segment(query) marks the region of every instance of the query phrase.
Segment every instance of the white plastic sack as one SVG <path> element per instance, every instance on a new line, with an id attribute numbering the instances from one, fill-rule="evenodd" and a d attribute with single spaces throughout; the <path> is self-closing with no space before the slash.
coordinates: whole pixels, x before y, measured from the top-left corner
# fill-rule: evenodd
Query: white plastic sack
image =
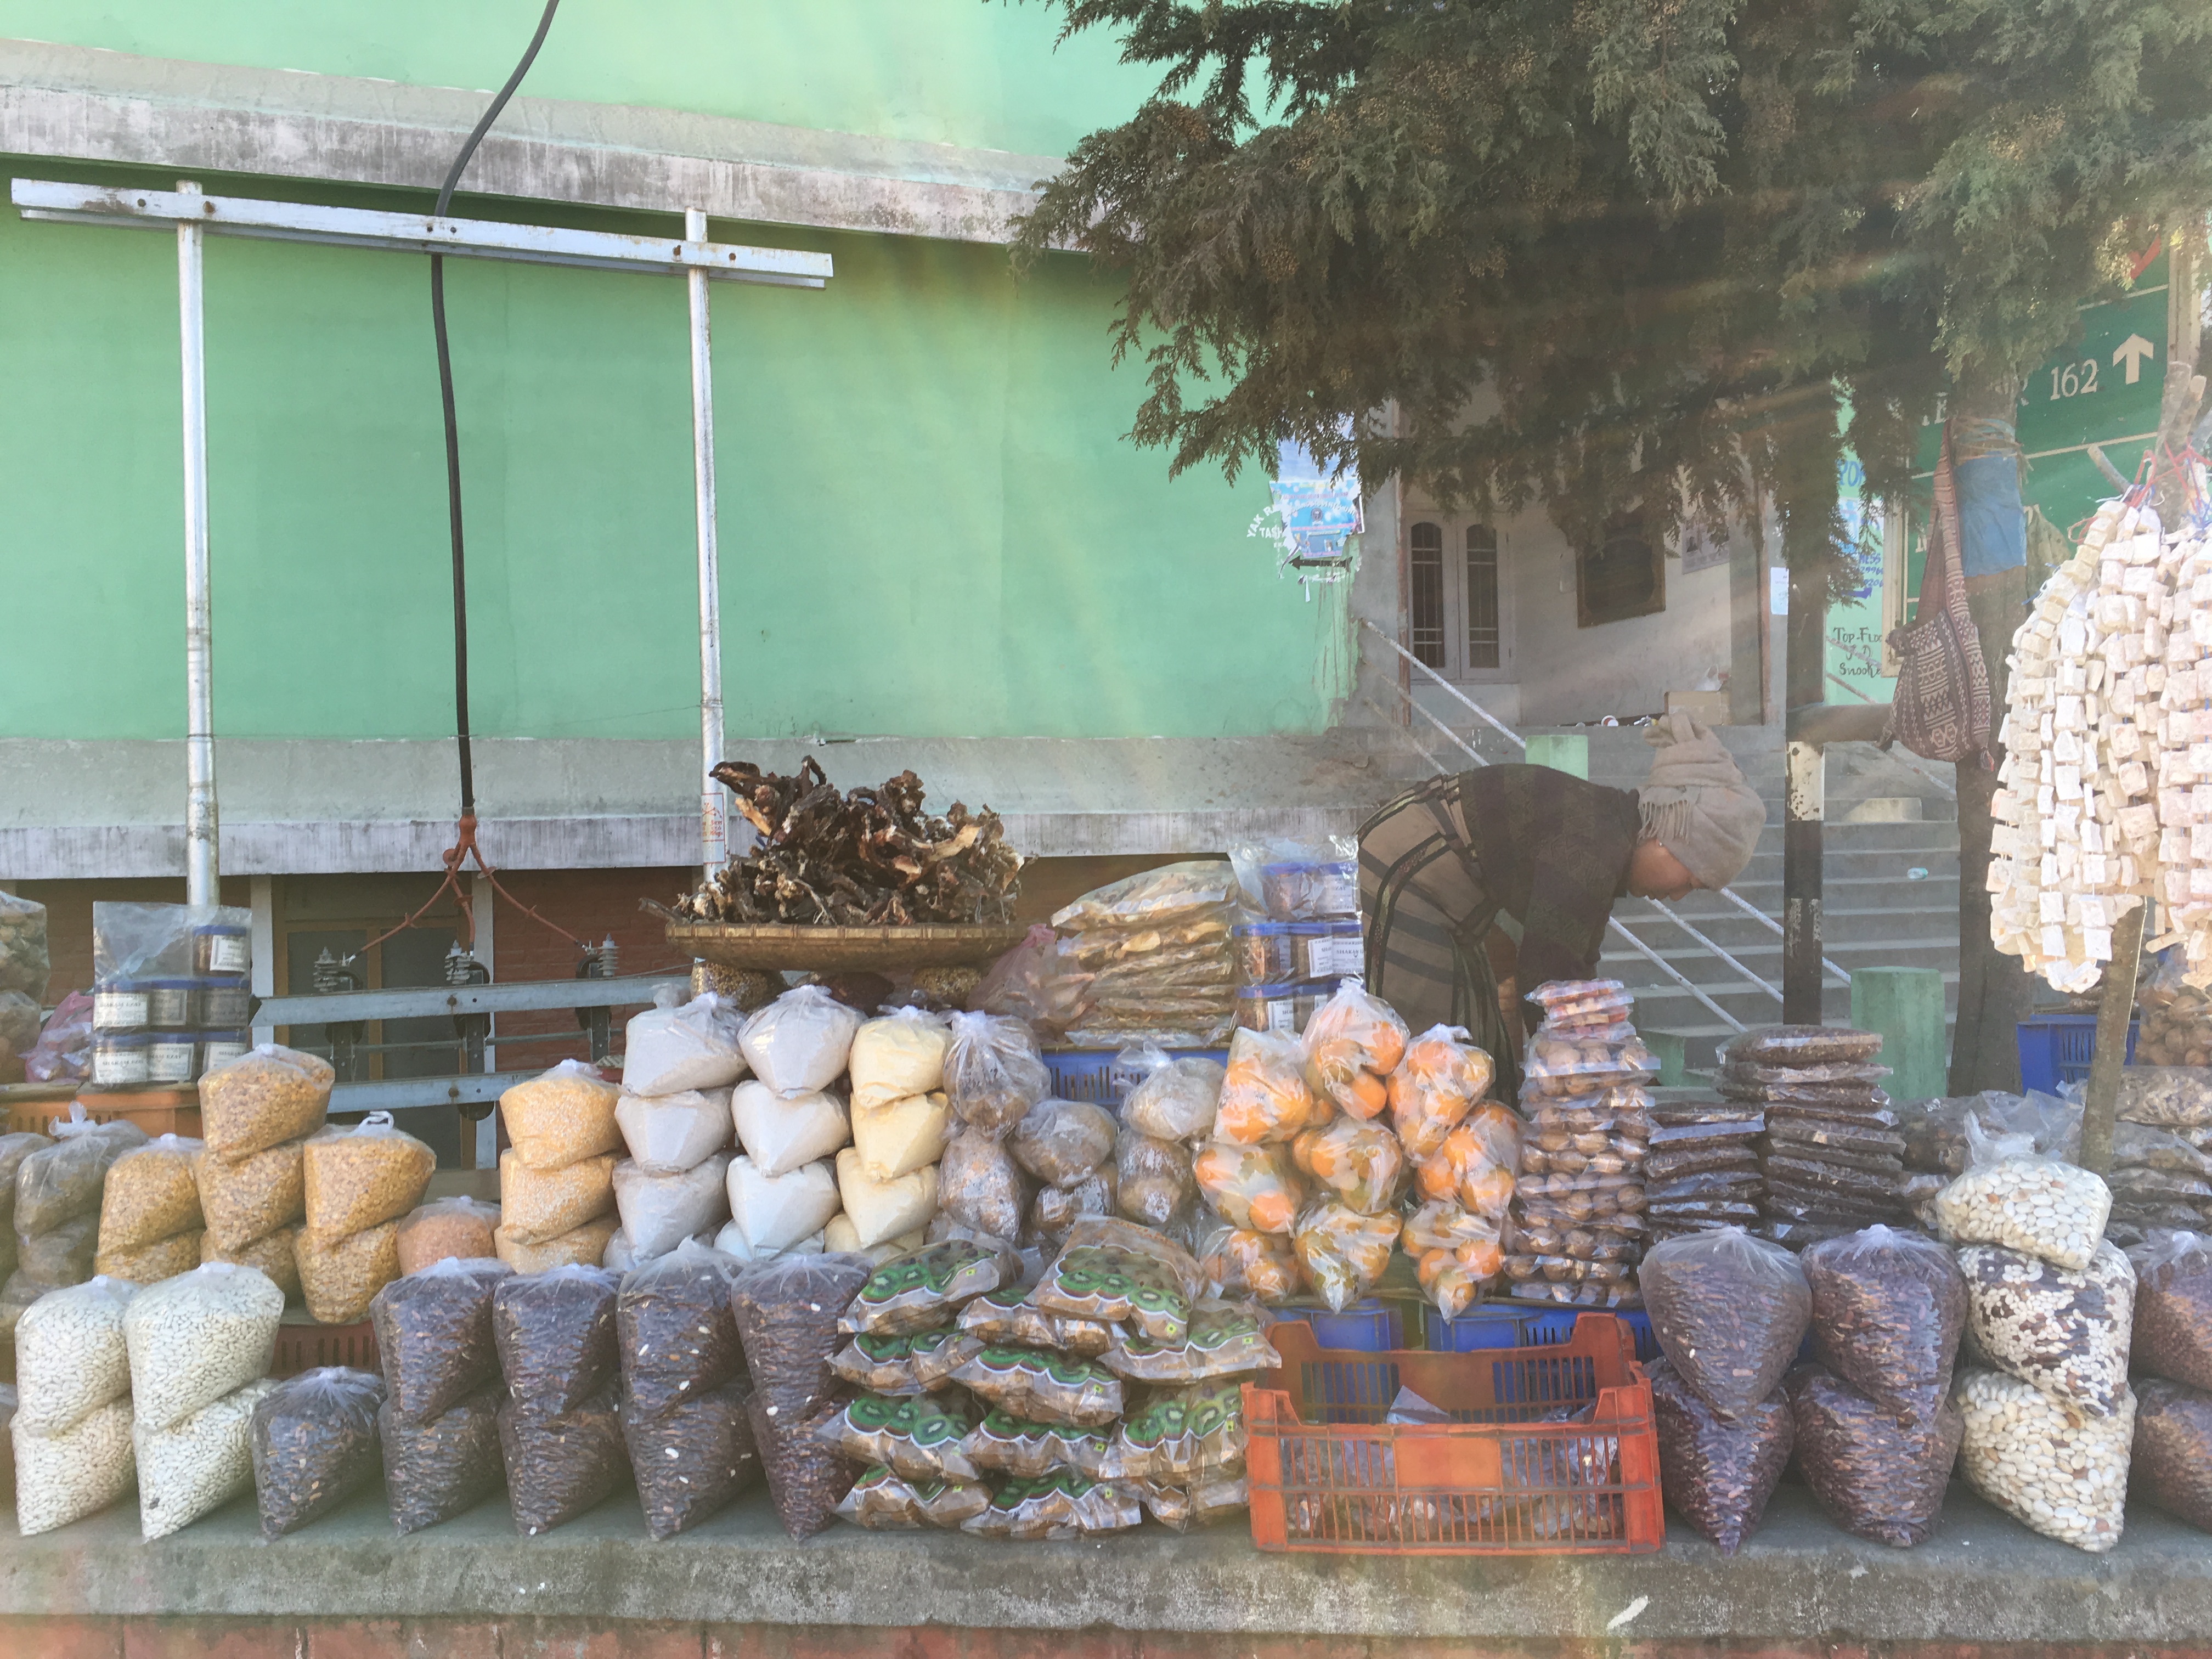
<path id="1" fill-rule="evenodd" d="M 124 1316 L 137 1425 L 162 1429 L 268 1373 L 286 1298 L 271 1280 L 255 1268 L 218 1261 L 144 1289 L 131 1300 Z"/>
<path id="2" fill-rule="evenodd" d="M 934 1165 L 925 1166 L 891 1181 L 878 1182 L 868 1176 L 855 1149 L 840 1152 L 836 1162 L 837 1184 L 844 1211 L 863 1249 L 927 1225 L 937 1210 L 938 1171 Z"/>
<path id="3" fill-rule="evenodd" d="M 860 1012 L 839 1002 L 823 987 L 810 984 L 790 990 L 744 1021 L 741 1038 L 743 1056 L 758 1079 L 780 1095 L 824 1089 L 845 1071 L 855 1034 L 862 1023 Z"/>
<path id="4" fill-rule="evenodd" d="M 857 1230 L 849 1217 L 841 1213 L 829 1223 L 824 1231 L 823 1243 L 825 1253 L 836 1254 L 866 1253 L 879 1262 L 921 1249 L 928 1242 L 927 1226 L 863 1249 Z"/>
<path id="5" fill-rule="evenodd" d="M 253 1486 L 251 1425 L 254 1407 L 280 1385 L 273 1379 L 264 1378 L 239 1388 L 167 1428 L 152 1428 L 141 1419 L 133 1427 L 143 1538 L 149 1541 L 173 1534 Z"/>
<path id="6" fill-rule="evenodd" d="M 626 1025 L 623 1087 L 627 1092 L 645 1096 L 662 1096 L 728 1085 L 744 1074 L 745 1059 L 739 1042 L 744 1016 L 717 995 L 709 992 L 679 1006 L 663 1005 L 633 1017 Z"/>
<path id="7" fill-rule="evenodd" d="M 887 1103 L 908 1097 L 927 1095 L 942 1088 L 945 1060 L 951 1038 L 949 1023 L 943 1018 L 916 1008 L 901 1008 L 881 1018 L 861 1024 L 852 1040 L 848 1062 L 854 1108 Z"/>
<path id="8" fill-rule="evenodd" d="M 726 1183 L 728 1158 L 718 1153 L 690 1170 L 661 1176 L 645 1171 L 629 1159 L 617 1164 L 612 1175 L 616 1201 L 633 1255 L 650 1260 L 674 1249 L 684 1238 L 716 1225 L 729 1215 Z"/>
<path id="9" fill-rule="evenodd" d="M 625 1274 L 667 1254 L 645 1255 L 633 1250 L 625 1231 L 617 1228 L 607 1242 L 599 1264 L 610 1271 Z M 691 1236 L 694 1241 L 703 1247 L 713 1248 L 717 1231 L 710 1227 Z M 724 1222 L 723 1230 L 727 1231 L 729 1224 Z"/>
<path id="10" fill-rule="evenodd" d="M 694 1168 L 731 1145 L 732 1125 L 730 1088 L 686 1091 L 672 1095 L 651 1097 L 623 1092 L 614 1114 L 630 1157 L 640 1169 L 653 1174 L 671 1174 Z"/>
<path id="11" fill-rule="evenodd" d="M 780 1096 L 760 1080 L 747 1080 L 732 1091 L 731 1111 L 738 1139 L 756 1167 L 764 1175 L 783 1176 L 830 1155 L 851 1143 L 852 1129 L 844 1103 L 836 1096 L 815 1090 Z"/>
<path id="12" fill-rule="evenodd" d="M 940 1092 L 910 1096 L 865 1105 L 855 1097 L 852 1109 L 852 1139 L 864 1170 L 874 1181 L 890 1181 L 939 1161 L 951 1133 L 951 1116 L 946 1096 Z"/>
<path id="13" fill-rule="evenodd" d="M 841 1207 L 836 1179 L 829 1162 L 814 1162 L 787 1175 L 771 1176 L 760 1170 L 750 1157 L 739 1156 L 728 1167 L 726 1181 L 733 1224 L 752 1251 L 784 1251 L 823 1229 Z"/>
<path id="14" fill-rule="evenodd" d="M 825 1233 L 816 1233 L 781 1250 L 757 1249 L 748 1241 L 737 1223 L 733 1219 L 717 1233 L 712 1243 L 712 1248 L 742 1262 L 749 1264 L 770 1261 L 781 1256 L 823 1254 L 825 1248 Z"/>
<path id="15" fill-rule="evenodd" d="M 131 1396 L 124 1395 L 96 1409 L 69 1430 L 50 1436 L 32 1432 L 18 1419 L 11 1427 L 18 1532 L 26 1536 L 50 1531 L 97 1512 L 122 1498 L 133 1484 L 136 1471 Z"/>
<path id="16" fill-rule="evenodd" d="M 72 1428 L 100 1407 L 130 1392 L 131 1378 L 123 1317 L 137 1286 L 101 1275 L 77 1286 L 51 1291 L 30 1305 L 17 1323 L 15 1337 L 18 1404 L 15 1420 L 29 1431 L 49 1437 Z"/>

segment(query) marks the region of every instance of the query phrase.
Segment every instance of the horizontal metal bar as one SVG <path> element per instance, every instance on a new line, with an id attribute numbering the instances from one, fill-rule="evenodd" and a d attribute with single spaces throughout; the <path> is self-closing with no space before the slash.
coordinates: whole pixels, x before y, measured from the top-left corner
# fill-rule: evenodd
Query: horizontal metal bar
<path id="1" fill-rule="evenodd" d="M 689 988 L 689 975 L 659 974 L 605 980 L 595 979 L 520 982 L 467 987 L 399 988 L 321 995 L 295 995 L 264 1000 L 253 1019 L 257 1025 L 289 1025 L 425 1017 L 471 1012 L 493 1012 L 652 1004 L 658 988 L 667 984 Z"/>
<path id="2" fill-rule="evenodd" d="M 407 1109 L 410 1108 L 447 1106 L 496 1100 L 505 1090 L 541 1074 L 537 1071 L 465 1074 L 454 1077 L 410 1079 L 336 1084 L 331 1090 L 329 1109 L 333 1112 Z"/>
<path id="3" fill-rule="evenodd" d="M 822 288 L 834 273 L 831 256 L 817 252 L 657 237 L 263 200 L 20 179 L 10 180 L 10 198 L 28 219 L 170 231 L 180 220 L 198 223 L 211 234 L 612 270 L 674 273 L 698 268 L 712 277 L 773 285 Z"/>

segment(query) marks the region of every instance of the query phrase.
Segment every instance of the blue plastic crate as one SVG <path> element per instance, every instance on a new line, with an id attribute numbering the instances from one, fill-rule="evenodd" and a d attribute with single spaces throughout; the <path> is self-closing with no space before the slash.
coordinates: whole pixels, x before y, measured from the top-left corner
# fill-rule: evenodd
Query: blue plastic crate
<path id="1" fill-rule="evenodd" d="M 1323 1308 L 1279 1310 L 1275 1316 L 1278 1322 L 1304 1322 L 1311 1327 L 1316 1344 L 1325 1349 L 1370 1353 L 1393 1352 L 1405 1347 L 1405 1321 L 1400 1305 L 1371 1297 L 1334 1314 Z"/>
<path id="2" fill-rule="evenodd" d="M 1530 1321 L 1528 1346 L 1552 1346 L 1565 1343 L 1572 1337 L 1575 1321 L 1579 1315 L 1601 1310 L 1564 1308 L 1534 1315 Z M 1613 1316 L 1626 1323 L 1632 1332 L 1637 1361 L 1646 1364 L 1660 1357 L 1661 1352 L 1647 1312 L 1638 1310 L 1612 1310 Z"/>
<path id="3" fill-rule="evenodd" d="M 2054 1014 L 2019 1023 L 2016 1036 L 2023 1092 L 2036 1090 L 2056 1094 L 2064 1084 L 2086 1081 L 2094 1054 L 2097 1015 Z M 2130 1021 L 2126 1060 L 2132 1064 L 2140 1024 Z"/>
<path id="4" fill-rule="evenodd" d="M 1425 1346 L 1429 1352 L 1461 1353 L 1488 1350 L 1535 1346 L 1539 1340 L 1528 1334 L 1534 1321 L 1544 1316 L 1532 1313 L 1524 1307 L 1478 1306 L 1456 1317 L 1447 1318 L 1433 1307 L 1425 1307 Z"/>
<path id="5" fill-rule="evenodd" d="M 1118 1063 L 1119 1049 L 1050 1049 L 1042 1053 L 1057 1097 L 1109 1106 L 1117 1105 L 1138 1080 L 1135 1074 Z M 1171 1058 L 1208 1058 L 1226 1066 L 1228 1051 L 1224 1048 L 1167 1050 Z"/>

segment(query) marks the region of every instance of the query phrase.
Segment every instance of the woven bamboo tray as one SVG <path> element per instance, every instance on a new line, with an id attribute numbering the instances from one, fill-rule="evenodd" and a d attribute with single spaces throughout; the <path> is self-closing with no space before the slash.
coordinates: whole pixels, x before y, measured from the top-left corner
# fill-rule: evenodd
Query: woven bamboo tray
<path id="1" fill-rule="evenodd" d="M 665 939 L 673 948 L 720 966 L 744 969 L 826 971 L 896 970 L 933 966 L 984 965 L 1023 940 L 1028 929 L 1015 924 L 933 925 L 866 927 L 814 927 L 783 924 L 687 923 L 667 923 Z"/>

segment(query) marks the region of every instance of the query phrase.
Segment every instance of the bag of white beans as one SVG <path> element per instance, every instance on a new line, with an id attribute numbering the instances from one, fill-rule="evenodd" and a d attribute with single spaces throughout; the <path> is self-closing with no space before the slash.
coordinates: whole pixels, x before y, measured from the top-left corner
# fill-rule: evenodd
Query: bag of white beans
<path id="1" fill-rule="evenodd" d="M 2019 1378 L 1975 1369 L 1964 1373 L 1954 1396 L 1964 1420 L 1960 1462 L 1974 1489 L 2033 1529 L 2087 1551 L 2100 1553 L 2113 1548 L 2121 1537 L 2136 1409 L 2136 1395 L 2124 1389 L 2114 1412 L 2096 1418 Z"/>
<path id="2" fill-rule="evenodd" d="M 135 1477 L 131 1398 L 125 1395 L 94 1410 L 71 1428 L 50 1435 L 33 1432 L 18 1420 L 10 1429 L 15 1470 L 15 1504 L 19 1533 L 27 1536 L 55 1529 L 105 1509 L 131 1491 Z"/>
<path id="3" fill-rule="evenodd" d="M 1967 1247 L 1957 1254 L 1966 1286 L 1967 1327 L 1984 1360 L 2091 1416 L 2109 1416 L 2127 1399 L 2136 1284 L 2135 1273 L 2127 1257 L 2110 1243 L 2101 1243 L 2086 1270 L 2073 1273 L 2021 1251 L 1987 1245 Z"/>
<path id="4" fill-rule="evenodd" d="M 2033 1140 L 2026 1135 L 1985 1135 L 1971 1115 L 1966 1127 L 1971 1157 L 1966 1172 L 1944 1188 L 1933 1202 L 1942 1238 L 1954 1244 L 1997 1244 L 2034 1255 L 2076 1273 L 2088 1267 L 2103 1235 L 2112 1205 L 2112 1193 L 2103 1180 L 2091 1171 L 2034 1152 Z"/>
<path id="5" fill-rule="evenodd" d="M 77 1286 L 52 1291 L 32 1304 L 17 1323 L 15 1340 L 19 1422 L 33 1432 L 51 1436 L 70 1429 L 99 1407 L 131 1392 L 131 1376 L 124 1325 L 124 1314 L 138 1287 L 101 1275 Z"/>
<path id="6" fill-rule="evenodd" d="M 124 1316 L 136 1420 L 144 1428 L 168 1429 L 190 1414 L 268 1373 L 284 1304 L 283 1294 L 266 1275 L 253 1268 L 218 1261 L 144 1290 L 132 1299 Z"/>
<path id="7" fill-rule="evenodd" d="M 280 1385 L 265 1376 L 240 1387 L 166 1427 L 153 1427 L 142 1419 L 133 1425 L 143 1539 L 149 1541 L 169 1535 L 252 1486 L 252 1421 L 255 1407 Z"/>

